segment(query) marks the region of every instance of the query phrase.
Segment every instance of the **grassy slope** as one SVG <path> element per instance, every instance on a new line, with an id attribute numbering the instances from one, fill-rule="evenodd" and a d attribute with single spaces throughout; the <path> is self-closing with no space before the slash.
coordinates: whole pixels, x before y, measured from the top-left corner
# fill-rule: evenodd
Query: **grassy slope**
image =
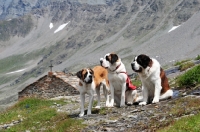
<path id="1" fill-rule="evenodd" d="M 21 121 L 18 125 L 13 126 L 9 129 L 5 129 L 4 131 L 24 131 L 28 130 L 35 131 L 39 131 L 43 130 L 52 132 L 57 131 L 61 132 L 64 131 L 78 131 L 85 126 L 80 123 L 83 121 L 74 119 L 68 117 L 67 113 L 61 113 L 56 111 L 56 105 L 54 104 L 58 104 L 63 105 L 72 102 L 67 102 L 63 100 L 55 101 L 49 100 L 45 100 L 33 98 L 28 98 L 23 100 L 19 102 L 14 106 L 5 112 L 1 113 L 0 112 L 1 119 L 0 117 L 0 122 L 3 124 L 8 124 L 14 121 L 20 120 Z"/>
<path id="2" fill-rule="evenodd" d="M 200 114 L 196 114 L 198 115 L 187 117 L 185 117 L 175 122 L 169 126 L 163 129 L 159 130 L 159 132 L 190 132 L 188 131 L 193 132 L 198 132 L 200 127 Z"/>

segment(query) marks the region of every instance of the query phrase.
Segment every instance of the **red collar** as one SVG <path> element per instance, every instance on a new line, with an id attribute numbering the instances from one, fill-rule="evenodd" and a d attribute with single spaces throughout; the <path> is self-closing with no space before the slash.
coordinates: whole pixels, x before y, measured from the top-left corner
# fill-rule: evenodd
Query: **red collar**
<path id="1" fill-rule="evenodd" d="M 111 72 L 113 72 L 117 70 L 121 65 L 121 63 L 115 68 L 116 69 Z M 110 71 L 111 71 L 111 70 L 110 69 Z"/>

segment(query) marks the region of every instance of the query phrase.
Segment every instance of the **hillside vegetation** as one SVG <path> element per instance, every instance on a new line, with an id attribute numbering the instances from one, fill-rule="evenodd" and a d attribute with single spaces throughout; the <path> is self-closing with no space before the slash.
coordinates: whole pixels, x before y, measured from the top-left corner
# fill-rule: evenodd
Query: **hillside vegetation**
<path id="1" fill-rule="evenodd" d="M 146 54 L 158 60 L 162 66 L 170 67 L 177 61 L 194 58 L 200 52 L 199 45 L 200 39 L 199 35 L 200 29 L 199 19 L 200 21 L 200 0 L 130 0 L 97 0 L 93 1 L 79 0 L 22 0 L 6 1 L 0 0 L 0 78 L 0 107 L 9 103 L 10 99 L 29 84 L 47 74 L 51 62 L 53 66 L 53 71 L 62 71 L 75 73 L 84 67 L 92 67 L 99 64 L 99 59 L 108 53 L 113 52 L 117 53 L 125 65 L 128 75 L 133 73 L 130 64 L 135 55 Z M 55 33 L 56 30 L 65 23 L 69 23 L 63 29 Z M 174 27 L 178 27 L 175 30 L 171 31 Z M 52 28 L 49 28 L 50 24 L 52 24 Z M 14 72 L 22 69 L 20 72 Z"/>
<path id="2" fill-rule="evenodd" d="M 76 120 L 69 117 L 68 116 L 66 112 L 57 112 L 55 107 L 57 106 L 55 105 L 66 105 L 69 103 L 73 103 L 71 102 L 66 102 L 66 100 L 53 101 L 34 98 L 29 98 L 21 100 L 17 103 L 17 104 L 7 110 L 6 112 L 0 113 L 1 116 L 0 120 L 1 124 L 12 124 L 10 127 L 9 125 L 5 128 L 3 130 L 1 126 L 0 129 L 2 131 L 44 131 L 53 132 L 58 131 L 56 132 L 71 131 L 79 131 L 85 126 L 81 124 L 82 120 Z"/>

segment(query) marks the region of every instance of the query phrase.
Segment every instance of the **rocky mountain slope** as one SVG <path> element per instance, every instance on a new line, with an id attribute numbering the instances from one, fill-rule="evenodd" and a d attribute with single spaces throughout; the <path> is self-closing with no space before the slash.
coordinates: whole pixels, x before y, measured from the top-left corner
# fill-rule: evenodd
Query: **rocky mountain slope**
<path id="1" fill-rule="evenodd" d="M 99 63 L 99 58 L 104 56 L 107 52 L 116 52 L 122 59 L 126 66 L 128 73 L 132 73 L 130 63 L 133 57 L 141 53 L 147 54 L 158 59 L 162 65 L 169 65 L 178 60 L 192 58 L 198 55 L 200 50 L 199 38 L 200 32 L 200 11 L 200 0 L 167 0 L 114 0 L 61 0 L 0 0 L 0 80 L 0 94 L 3 95 L 0 100 L 6 96 L 15 98 L 15 94 L 29 84 L 44 75 L 49 69 L 50 62 L 54 65 L 53 70 L 57 71 L 74 72 L 84 67 L 90 67 Z M 168 32 L 175 26 L 179 26 L 174 31 Z"/>

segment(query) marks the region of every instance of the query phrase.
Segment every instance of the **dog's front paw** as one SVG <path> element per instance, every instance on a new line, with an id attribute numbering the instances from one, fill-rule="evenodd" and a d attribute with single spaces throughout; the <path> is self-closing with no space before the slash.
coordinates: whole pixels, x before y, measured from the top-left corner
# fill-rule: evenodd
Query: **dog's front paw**
<path id="1" fill-rule="evenodd" d="M 87 111 L 87 115 L 91 115 L 91 111 Z"/>
<path id="2" fill-rule="evenodd" d="M 110 103 L 106 105 L 108 106 L 106 107 L 114 107 L 114 104 Z"/>
<path id="3" fill-rule="evenodd" d="M 83 117 L 84 115 L 84 113 L 85 112 L 81 113 L 80 112 L 79 117 Z"/>
<path id="4" fill-rule="evenodd" d="M 138 104 L 142 106 L 148 104 L 145 102 L 141 102 Z"/>
<path id="5" fill-rule="evenodd" d="M 97 106 L 94 108 L 99 109 L 100 109 L 100 106 Z"/>
<path id="6" fill-rule="evenodd" d="M 109 101 L 106 101 L 106 107 L 109 107 Z"/>
<path id="7" fill-rule="evenodd" d="M 152 102 L 153 103 L 158 103 L 159 102 L 159 98 L 155 98 L 155 96 Z"/>
<path id="8" fill-rule="evenodd" d="M 121 103 L 120 106 L 120 107 L 124 107 L 125 105 L 125 103 Z"/>
<path id="9" fill-rule="evenodd" d="M 127 102 L 128 107 L 129 106 L 133 104 L 132 102 Z"/>

